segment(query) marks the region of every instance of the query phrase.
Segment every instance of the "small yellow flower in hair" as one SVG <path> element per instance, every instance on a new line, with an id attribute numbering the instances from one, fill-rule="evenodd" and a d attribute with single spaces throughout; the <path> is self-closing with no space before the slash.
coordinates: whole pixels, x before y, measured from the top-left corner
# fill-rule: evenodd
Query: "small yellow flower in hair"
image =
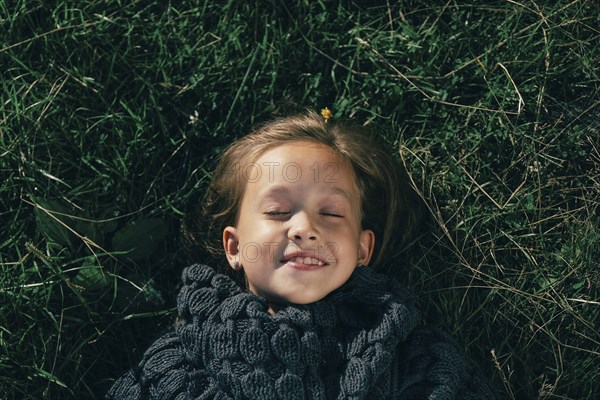
<path id="1" fill-rule="evenodd" d="M 321 114 L 326 123 L 328 121 L 332 116 L 332 112 L 326 107 L 321 110 Z"/>

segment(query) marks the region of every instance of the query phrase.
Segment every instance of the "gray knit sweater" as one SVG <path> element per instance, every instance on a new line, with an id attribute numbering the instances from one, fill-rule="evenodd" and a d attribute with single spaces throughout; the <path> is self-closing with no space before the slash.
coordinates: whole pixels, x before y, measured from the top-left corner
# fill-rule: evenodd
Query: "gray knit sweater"
<path id="1" fill-rule="evenodd" d="M 344 285 L 320 301 L 309 305 L 290 305 L 270 316 L 265 299 L 242 290 L 229 278 L 204 265 L 193 265 L 182 272 L 184 285 L 178 296 L 179 321 L 174 331 L 157 340 L 146 352 L 139 365 L 117 380 L 107 395 L 107 399 L 290 399 L 496 399 L 493 389 L 448 336 L 425 329 L 417 329 L 420 317 L 412 296 L 396 284 L 368 268 L 358 268 Z"/>

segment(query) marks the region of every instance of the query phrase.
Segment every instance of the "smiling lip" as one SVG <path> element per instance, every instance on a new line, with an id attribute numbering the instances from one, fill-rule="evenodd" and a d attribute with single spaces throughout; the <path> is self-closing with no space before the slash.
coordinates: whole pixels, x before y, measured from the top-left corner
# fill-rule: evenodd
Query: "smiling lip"
<path id="1" fill-rule="evenodd" d="M 293 268 L 307 271 L 316 270 L 324 267 L 328 265 L 326 261 L 319 257 L 315 257 L 312 253 L 295 253 L 284 257 L 282 262 Z"/>

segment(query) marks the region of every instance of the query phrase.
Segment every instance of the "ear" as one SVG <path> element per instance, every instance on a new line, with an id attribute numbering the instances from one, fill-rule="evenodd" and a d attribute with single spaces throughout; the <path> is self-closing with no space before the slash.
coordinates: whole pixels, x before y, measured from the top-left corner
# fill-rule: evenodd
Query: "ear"
<path id="1" fill-rule="evenodd" d="M 375 235 L 373 231 L 369 229 L 365 229 L 360 233 L 359 246 L 359 250 L 358 261 L 367 266 L 372 256 L 375 243 Z"/>
<path id="2" fill-rule="evenodd" d="M 239 257 L 239 242 L 237 230 L 235 227 L 227 226 L 223 231 L 223 244 L 226 256 L 231 267 L 234 268 L 234 264 L 236 261 L 240 262 Z"/>

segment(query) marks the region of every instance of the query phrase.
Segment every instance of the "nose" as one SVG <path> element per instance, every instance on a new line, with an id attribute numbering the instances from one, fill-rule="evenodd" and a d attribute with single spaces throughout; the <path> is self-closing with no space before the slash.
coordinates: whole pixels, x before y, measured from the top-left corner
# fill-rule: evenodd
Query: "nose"
<path id="1" fill-rule="evenodd" d="M 305 212 L 300 212 L 291 219 L 291 226 L 288 232 L 288 238 L 292 241 L 305 241 L 303 240 L 317 241 L 319 238 L 319 234 L 317 230 L 311 221 L 309 216 Z"/>

